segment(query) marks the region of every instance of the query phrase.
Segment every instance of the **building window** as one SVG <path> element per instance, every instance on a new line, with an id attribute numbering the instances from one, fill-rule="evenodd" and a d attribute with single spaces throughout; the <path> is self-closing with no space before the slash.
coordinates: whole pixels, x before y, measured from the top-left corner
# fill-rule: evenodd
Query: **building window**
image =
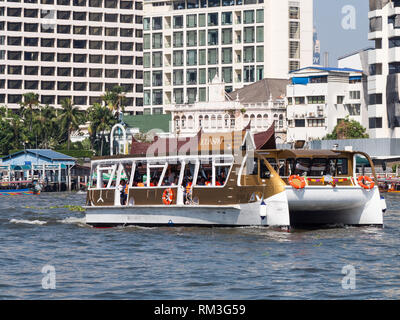
<path id="1" fill-rule="evenodd" d="M 382 94 L 380 93 L 378 94 L 370 94 L 369 97 L 369 105 L 383 104 L 382 103 Z"/>
<path id="2" fill-rule="evenodd" d="M 163 72 L 161 71 L 153 71 L 152 74 L 152 85 L 155 86 L 162 86 L 163 84 L 163 79 L 162 81 L 163 76 Z"/>
<path id="3" fill-rule="evenodd" d="M 162 30 L 162 17 L 153 17 L 152 20 L 152 29 L 155 30 Z M 147 30 L 146 28 L 143 30 Z"/>
<path id="4" fill-rule="evenodd" d="M 295 119 L 295 127 L 305 127 L 305 119 Z"/>
<path id="5" fill-rule="evenodd" d="M 372 117 L 374 118 L 369 118 L 369 128 L 372 129 L 382 128 L 382 118 L 380 117 Z"/>
<path id="6" fill-rule="evenodd" d="M 247 82 L 254 82 L 255 80 L 255 70 L 254 66 L 245 66 L 244 69 L 244 81 Z"/>
<path id="7" fill-rule="evenodd" d="M 208 64 L 218 64 L 218 49 L 208 49 Z"/>
<path id="8" fill-rule="evenodd" d="M 186 81 L 187 85 L 196 85 L 197 83 L 197 69 L 188 69 L 187 72 L 186 77 Z"/>
<path id="9" fill-rule="evenodd" d="M 162 52 L 153 52 L 152 57 L 152 67 L 158 68 L 156 67 L 162 67 Z"/>
<path id="10" fill-rule="evenodd" d="M 289 7 L 289 19 L 300 19 L 300 8 L 298 7 Z"/>
<path id="11" fill-rule="evenodd" d="M 174 48 L 178 48 L 183 47 L 183 32 L 174 32 L 173 35 L 173 46 Z"/>
<path id="12" fill-rule="evenodd" d="M 179 16 L 174 16 L 173 19 L 173 28 L 177 29 L 178 28 L 183 28 L 183 16 L 181 15 Z"/>
<path id="13" fill-rule="evenodd" d="M 324 104 L 325 102 L 325 96 L 308 96 L 307 98 L 308 104 Z"/>
<path id="14" fill-rule="evenodd" d="M 218 45 L 218 30 L 216 29 L 214 30 L 209 30 L 208 33 L 208 45 Z"/>
<path id="15" fill-rule="evenodd" d="M 193 28 L 197 27 L 197 15 L 195 14 L 190 14 L 192 15 L 187 15 L 186 18 L 186 26 L 189 28 Z"/>
<path id="16" fill-rule="evenodd" d="M 359 100 L 360 98 L 360 91 L 350 91 L 349 94 L 350 99 L 355 100 Z"/>
<path id="17" fill-rule="evenodd" d="M 197 50 L 187 50 L 187 63 L 185 63 L 189 66 L 192 66 L 197 65 Z"/>
<path id="18" fill-rule="evenodd" d="M 152 99 L 153 105 L 162 105 L 162 97 L 163 91 L 161 90 L 153 90 L 152 95 L 153 101 Z"/>
<path id="19" fill-rule="evenodd" d="M 254 23 L 254 10 L 245 10 L 244 13 L 244 21 L 243 19 L 244 24 L 249 24 Z"/>
<path id="20" fill-rule="evenodd" d="M 197 46 L 197 31 L 187 31 L 186 34 L 186 40 L 187 46 Z"/>
<path id="21" fill-rule="evenodd" d="M 173 66 L 183 66 L 183 51 L 174 51 L 173 54 Z"/>
<path id="22" fill-rule="evenodd" d="M 221 15 L 221 24 L 224 25 L 232 25 L 232 12 L 222 12 Z"/>

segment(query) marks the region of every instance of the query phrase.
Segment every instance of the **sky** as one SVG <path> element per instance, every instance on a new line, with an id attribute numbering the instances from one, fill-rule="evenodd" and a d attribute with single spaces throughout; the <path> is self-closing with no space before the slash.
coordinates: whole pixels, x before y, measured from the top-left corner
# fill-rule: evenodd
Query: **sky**
<path id="1" fill-rule="evenodd" d="M 373 42 L 368 40 L 369 21 L 368 17 L 369 1 L 363 0 L 314 0 L 314 22 L 321 45 L 321 64 L 324 65 L 324 52 L 329 52 L 329 66 L 333 67 L 337 67 L 337 58 L 361 49 L 373 46 Z"/>

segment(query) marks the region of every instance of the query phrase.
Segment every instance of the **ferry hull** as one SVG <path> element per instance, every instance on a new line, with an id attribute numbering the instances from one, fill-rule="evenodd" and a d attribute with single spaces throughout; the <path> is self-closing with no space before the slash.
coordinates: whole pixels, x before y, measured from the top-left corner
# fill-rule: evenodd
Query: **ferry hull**
<path id="1" fill-rule="evenodd" d="M 383 213 L 386 209 L 385 201 L 381 199 L 377 186 L 371 190 L 366 190 L 360 187 L 356 187 L 338 186 L 334 188 L 327 186 L 313 186 L 298 190 L 287 186 L 286 190 L 289 204 L 290 218 L 292 226 L 305 225 L 348 225 L 361 226 L 366 225 L 383 226 Z"/>
<path id="2" fill-rule="evenodd" d="M 91 206 L 85 207 L 86 211 L 86 223 L 96 227 L 109 227 L 121 225 L 125 226 L 129 225 L 150 226 L 213 226 L 228 227 L 251 226 L 267 226 L 288 228 L 290 224 L 286 193 L 282 192 L 266 200 L 260 199 L 252 203 L 227 206 L 176 205 L 166 206 L 161 205 L 145 206 Z"/>

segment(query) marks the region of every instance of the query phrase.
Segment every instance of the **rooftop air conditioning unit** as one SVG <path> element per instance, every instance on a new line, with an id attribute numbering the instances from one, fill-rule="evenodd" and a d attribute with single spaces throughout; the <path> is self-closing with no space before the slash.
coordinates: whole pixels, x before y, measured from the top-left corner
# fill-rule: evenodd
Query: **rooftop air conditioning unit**
<path id="1" fill-rule="evenodd" d="M 315 113 L 311 112 L 309 113 L 309 117 L 315 117 Z"/>
<path id="2" fill-rule="evenodd" d="M 320 111 L 324 110 L 323 109 L 323 106 L 317 106 L 317 110 Z"/>

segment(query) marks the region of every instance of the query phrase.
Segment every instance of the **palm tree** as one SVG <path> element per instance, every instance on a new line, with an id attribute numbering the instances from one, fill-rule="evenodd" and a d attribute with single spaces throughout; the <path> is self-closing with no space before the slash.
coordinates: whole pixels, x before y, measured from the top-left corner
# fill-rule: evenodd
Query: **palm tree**
<path id="1" fill-rule="evenodd" d="M 123 111 L 123 106 L 125 98 L 125 91 L 123 87 L 119 86 L 114 86 L 111 91 L 106 91 L 101 97 L 103 101 L 104 101 L 106 105 L 115 115 L 116 119 L 119 120 L 119 118 L 121 110 Z"/>
<path id="2" fill-rule="evenodd" d="M 28 93 L 23 94 L 23 101 L 19 103 L 21 107 L 20 111 L 20 115 L 22 115 L 26 121 L 29 119 L 29 130 L 32 131 L 32 128 L 34 108 L 39 106 L 39 95 L 32 92 L 28 92 Z"/>
<path id="3" fill-rule="evenodd" d="M 98 134 L 100 134 L 100 155 L 103 155 L 103 151 L 105 138 L 105 132 L 110 131 L 112 127 L 117 121 L 113 116 L 112 111 L 108 108 L 103 106 L 98 102 L 88 109 L 88 118 L 90 122 L 89 131 L 93 147 L 97 138 Z"/>
<path id="4" fill-rule="evenodd" d="M 82 116 L 79 111 L 78 107 L 74 106 L 70 98 L 67 98 L 63 100 L 62 99 L 61 104 L 62 110 L 60 116 L 59 114 L 59 119 L 61 128 L 61 132 L 67 132 L 67 149 L 70 150 L 70 136 L 73 130 L 77 130 L 82 122 Z"/>

